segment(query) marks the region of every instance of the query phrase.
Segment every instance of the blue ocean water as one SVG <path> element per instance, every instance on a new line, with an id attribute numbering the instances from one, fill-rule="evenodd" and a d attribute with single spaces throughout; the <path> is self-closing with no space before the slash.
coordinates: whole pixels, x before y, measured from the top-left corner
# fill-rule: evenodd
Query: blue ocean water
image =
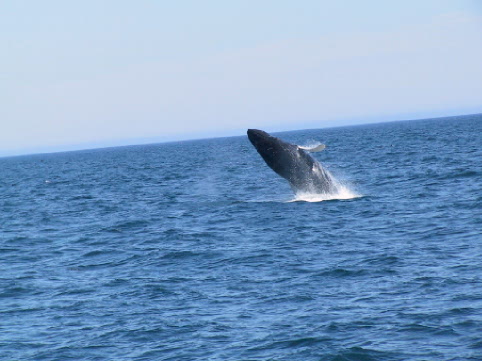
<path id="1" fill-rule="evenodd" d="M 267 167 L 246 136 L 7 158 L 0 159 L 0 360 L 334 360 L 482 360 L 482 115 L 281 133 L 276 136 L 298 145 L 322 141 L 328 149 L 314 155 L 347 189 L 340 199 L 295 199 L 287 182 Z"/>

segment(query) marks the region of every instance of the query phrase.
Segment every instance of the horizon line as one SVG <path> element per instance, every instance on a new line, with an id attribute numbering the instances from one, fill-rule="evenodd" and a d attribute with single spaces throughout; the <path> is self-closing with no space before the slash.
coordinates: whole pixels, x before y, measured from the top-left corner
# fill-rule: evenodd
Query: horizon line
<path id="1" fill-rule="evenodd" d="M 191 138 L 186 138 L 181 135 L 176 139 L 169 139 L 160 140 L 167 137 L 161 136 L 111 140 L 104 140 L 97 143 L 105 143 L 95 146 L 96 142 L 65 145 L 39 147 L 39 152 L 26 150 L 12 151 L 12 154 L 8 154 L 8 150 L 5 155 L 0 153 L 0 159 L 5 158 L 10 158 L 27 156 L 44 155 L 60 153 L 66 153 L 127 147 L 162 144 L 203 140 L 226 138 L 244 136 L 242 134 L 210 136 L 202 136 Z M 482 112 L 464 114 L 417 118 L 405 119 L 399 119 L 380 121 L 370 121 L 362 123 L 348 123 L 341 125 L 329 125 L 316 128 L 309 127 L 300 129 L 296 129 L 270 130 L 270 132 L 279 134 L 289 132 L 311 130 L 340 128 L 349 127 L 364 126 L 372 124 L 378 124 L 428 120 L 432 120 L 482 115 Z M 237 132 L 238 129 L 229 131 L 228 129 L 225 133 Z M 168 138 L 176 138 L 176 134 L 171 137 Z M 51 148 L 65 148 L 55 150 Z M 273 127 L 267 126 L 268 130 Z M 119 143 L 109 145 L 108 143 Z"/>

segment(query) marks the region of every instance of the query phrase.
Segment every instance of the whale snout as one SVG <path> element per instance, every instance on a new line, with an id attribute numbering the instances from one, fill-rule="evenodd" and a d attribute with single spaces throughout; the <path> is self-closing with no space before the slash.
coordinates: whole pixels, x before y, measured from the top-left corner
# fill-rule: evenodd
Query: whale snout
<path id="1" fill-rule="evenodd" d="M 257 145 L 264 141 L 265 141 L 272 137 L 267 133 L 261 130 L 255 129 L 248 129 L 247 134 L 249 139 L 253 145 L 257 148 Z"/>
<path id="2" fill-rule="evenodd" d="M 248 129 L 247 132 L 248 137 L 250 140 L 253 139 L 260 137 L 260 136 L 262 132 L 261 130 L 253 129 Z"/>

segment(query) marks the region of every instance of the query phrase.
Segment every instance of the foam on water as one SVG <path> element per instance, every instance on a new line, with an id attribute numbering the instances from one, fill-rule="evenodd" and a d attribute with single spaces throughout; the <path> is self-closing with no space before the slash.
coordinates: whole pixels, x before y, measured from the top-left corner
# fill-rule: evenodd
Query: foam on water
<path id="1" fill-rule="evenodd" d="M 361 196 L 361 195 L 352 190 L 348 185 L 343 182 L 339 180 L 330 172 L 326 169 L 324 169 L 325 175 L 334 186 L 332 187 L 333 191 L 320 193 L 315 191 L 310 192 L 302 191 L 295 192 L 295 198 L 290 201 L 291 202 L 297 201 L 314 202 L 319 202 L 329 200 L 343 200 L 357 198 Z M 313 171 L 316 172 L 320 172 L 320 168 L 314 168 Z"/>
<path id="2" fill-rule="evenodd" d="M 312 193 L 300 192 L 296 193 L 294 198 L 288 202 L 304 201 L 305 202 L 318 202 L 330 200 L 345 200 L 357 198 L 361 197 L 361 195 L 355 192 L 347 186 L 339 183 L 338 187 L 338 191 L 333 193 Z"/>

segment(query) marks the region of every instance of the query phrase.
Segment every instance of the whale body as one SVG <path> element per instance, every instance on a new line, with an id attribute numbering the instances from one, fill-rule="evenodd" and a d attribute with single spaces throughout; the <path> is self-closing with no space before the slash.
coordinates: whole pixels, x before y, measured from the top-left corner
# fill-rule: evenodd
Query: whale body
<path id="1" fill-rule="evenodd" d="M 287 180 L 295 193 L 333 194 L 339 192 L 339 185 L 330 173 L 322 167 L 323 166 L 302 148 L 296 145 L 288 143 L 261 130 L 253 129 L 248 129 L 247 134 L 250 141 L 269 167 L 279 175 Z"/>

